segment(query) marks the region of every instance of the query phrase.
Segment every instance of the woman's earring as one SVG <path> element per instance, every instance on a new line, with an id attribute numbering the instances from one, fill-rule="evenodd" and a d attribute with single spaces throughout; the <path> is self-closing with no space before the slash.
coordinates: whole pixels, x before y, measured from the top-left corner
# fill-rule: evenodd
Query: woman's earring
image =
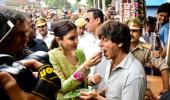
<path id="1" fill-rule="evenodd" d="M 60 41 L 59 43 L 59 47 L 58 47 L 61 51 L 62 49 L 62 45 Z"/>

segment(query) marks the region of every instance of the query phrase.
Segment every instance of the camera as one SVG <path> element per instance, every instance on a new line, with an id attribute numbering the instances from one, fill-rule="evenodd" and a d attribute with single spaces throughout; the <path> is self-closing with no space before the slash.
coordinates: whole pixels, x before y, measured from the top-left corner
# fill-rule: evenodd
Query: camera
<path id="1" fill-rule="evenodd" d="M 12 75 L 15 79 L 19 87 L 26 92 L 30 93 L 35 87 L 37 82 L 38 82 L 38 78 L 35 77 L 32 73 L 33 70 L 32 69 L 28 69 L 22 64 L 18 61 L 14 61 L 14 58 L 12 56 L 5 54 L 0 54 L 0 72 L 7 72 Z M 36 52 L 27 56 L 27 57 L 24 58 L 27 59 L 35 59 L 43 63 L 47 63 L 49 64 L 48 54 L 47 52 L 39 51 L 37 52 Z M 5 100 L 10 100 L 10 99 L 6 94 L 2 87 L 0 85 L 0 99 Z"/>

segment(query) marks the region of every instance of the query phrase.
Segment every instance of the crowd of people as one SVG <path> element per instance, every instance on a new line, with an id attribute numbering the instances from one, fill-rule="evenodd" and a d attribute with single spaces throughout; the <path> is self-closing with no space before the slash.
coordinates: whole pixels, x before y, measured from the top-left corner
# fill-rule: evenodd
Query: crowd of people
<path id="1" fill-rule="evenodd" d="M 0 99 L 8 100 L 65 100 L 67 95 L 77 93 L 75 97 L 72 96 L 68 99 L 99 100 L 170 100 L 169 83 L 169 67 L 166 62 L 169 30 L 170 3 L 164 3 L 158 8 L 156 17 L 151 16 L 147 17 L 146 23 L 141 23 L 139 19 L 135 18 L 130 18 L 125 22 L 115 21 L 113 17 L 109 17 L 99 9 L 93 8 L 88 9 L 85 14 L 80 11 L 74 18 L 71 14 L 66 13 L 66 16 L 61 18 L 55 13 L 51 13 L 50 16 L 45 16 L 38 12 L 38 16 L 32 12 L 26 12 L 14 10 L 3 7 L 0 8 L 0 61 L 0 85 Z M 154 89 L 153 91 L 151 81 L 155 78 L 151 76 L 158 76 L 162 79 L 157 83 L 159 89 L 156 95 Z M 19 73 L 24 73 L 23 69 L 30 73 L 25 78 L 31 77 L 32 80 L 21 84 L 19 80 L 24 81 L 21 77 L 17 77 Z M 29 56 L 40 53 L 32 58 Z M 28 84 L 33 84 L 28 88 L 24 88 L 30 85 Z M 80 91 L 78 93 L 74 91 Z M 25 87 L 22 86 L 24 83 Z"/>

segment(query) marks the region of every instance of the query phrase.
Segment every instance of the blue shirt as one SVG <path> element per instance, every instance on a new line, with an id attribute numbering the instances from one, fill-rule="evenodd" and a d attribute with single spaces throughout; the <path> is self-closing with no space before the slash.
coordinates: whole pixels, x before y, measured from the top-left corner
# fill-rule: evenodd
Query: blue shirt
<path id="1" fill-rule="evenodd" d="M 163 48 L 167 45 L 169 32 L 169 23 L 164 24 L 161 28 L 160 33 L 160 40 Z"/>

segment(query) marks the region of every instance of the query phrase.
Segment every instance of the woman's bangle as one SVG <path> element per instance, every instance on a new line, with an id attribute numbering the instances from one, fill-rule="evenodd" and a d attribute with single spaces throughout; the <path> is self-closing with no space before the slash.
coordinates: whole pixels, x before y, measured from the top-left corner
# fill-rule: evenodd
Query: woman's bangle
<path id="1" fill-rule="evenodd" d="M 86 78 L 88 75 L 90 71 L 90 69 L 87 69 L 83 67 L 80 67 L 77 71 L 73 73 L 73 77 L 80 82 L 83 82 Z"/>

